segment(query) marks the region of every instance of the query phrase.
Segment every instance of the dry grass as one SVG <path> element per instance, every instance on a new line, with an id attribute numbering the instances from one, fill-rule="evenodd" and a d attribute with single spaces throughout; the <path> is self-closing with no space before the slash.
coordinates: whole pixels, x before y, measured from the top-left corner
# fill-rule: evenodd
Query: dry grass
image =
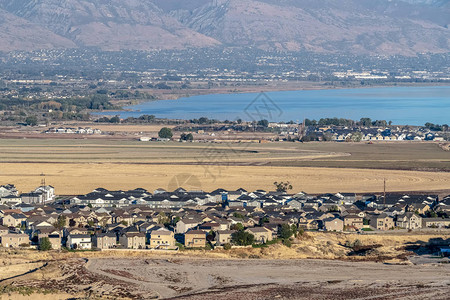
<path id="1" fill-rule="evenodd" d="M 21 191 L 27 192 L 41 183 L 41 174 L 45 174 L 47 183 L 55 186 L 58 194 L 63 195 L 84 194 L 98 187 L 113 189 L 128 189 L 142 187 L 151 191 L 157 188 L 175 189 L 180 185 L 188 189 L 202 189 L 210 191 L 220 187 L 231 189 L 242 187 L 249 190 L 260 188 L 273 189 L 273 181 L 290 181 L 294 187 L 294 192 L 305 191 L 311 193 L 338 192 L 381 192 L 383 187 L 383 179 L 386 178 L 388 191 L 427 191 L 446 190 L 450 188 L 450 172 L 431 172 L 436 166 L 442 171 L 450 168 L 450 152 L 444 151 L 436 144 L 418 143 L 375 144 L 319 143 L 304 144 L 294 143 L 244 144 L 157 143 L 130 141 L 95 140 L 73 140 L 30 139 L 26 140 L 0 140 L 0 183 L 15 183 Z M 388 170 L 397 168 L 405 170 Z"/>
<path id="2" fill-rule="evenodd" d="M 15 276 L 22 274 L 34 269 L 41 267 L 44 263 L 39 262 L 41 263 L 21 263 L 2 266 L 0 266 L 0 280 L 1 280 Z"/>
<path id="3" fill-rule="evenodd" d="M 311 193 L 339 192 L 381 192 L 383 188 L 383 179 L 386 178 L 388 191 L 427 191 L 449 189 L 450 173 L 440 173 L 409 171 L 346 169 L 273 167 L 255 166 L 231 166 L 227 167 L 174 165 L 114 164 L 109 163 L 75 164 L 47 163 L 42 164 L 32 163 L 22 163 L 18 164 L 2 163 L 0 167 L 0 183 L 15 183 L 21 191 L 28 191 L 40 184 L 42 178 L 39 174 L 44 173 L 47 183 L 55 186 L 58 194 L 63 195 L 83 194 L 89 192 L 95 188 L 102 187 L 109 189 L 121 189 L 125 190 L 140 187 L 145 188 L 152 191 L 157 188 L 175 189 L 174 179 L 186 188 L 191 189 L 201 188 L 208 191 L 221 187 L 231 189 L 242 187 L 249 190 L 255 190 L 259 188 L 273 189 L 273 181 L 290 181 L 294 187 L 294 192 L 305 191 Z"/>

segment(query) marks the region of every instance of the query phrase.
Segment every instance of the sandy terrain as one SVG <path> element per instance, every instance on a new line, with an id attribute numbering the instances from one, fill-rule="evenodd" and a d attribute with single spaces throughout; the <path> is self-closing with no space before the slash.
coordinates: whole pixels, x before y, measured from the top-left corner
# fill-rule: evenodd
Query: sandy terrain
<path id="1" fill-rule="evenodd" d="M 438 299 L 450 291 L 450 265 L 437 266 L 388 265 L 368 262 L 354 263 L 337 261 L 311 260 L 223 260 L 188 259 L 91 259 L 86 266 L 89 271 L 135 284 L 137 288 L 143 292 L 156 291 L 162 299 L 178 296 L 187 295 L 181 299 L 209 299 L 208 295 L 216 297 L 215 291 L 224 292 L 231 299 L 257 299 L 247 294 L 246 286 L 257 287 L 256 291 L 260 291 L 270 287 L 277 287 L 282 290 L 288 288 L 293 288 L 299 285 L 303 287 L 314 287 L 316 291 L 331 285 L 336 290 L 344 291 L 355 287 L 370 287 L 381 290 L 386 286 L 395 285 L 400 290 L 389 294 L 390 297 L 400 299 L 405 291 L 400 289 L 407 286 L 414 289 L 418 286 L 428 287 L 424 292 Z M 410 293 L 408 299 L 426 299 L 424 293 Z M 300 293 L 278 298 L 291 299 L 307 298 Z"/>
<path id="2" fill-rule="evenodd" d="M 20 275 L 31 270 L 36 269 L 43 266 L 45 264 L 42 262 L 38 262 L 36 263 L 17 263 L 9 265 L 0 266 L 0 280 L 4 280 L 4 279 Z"/>

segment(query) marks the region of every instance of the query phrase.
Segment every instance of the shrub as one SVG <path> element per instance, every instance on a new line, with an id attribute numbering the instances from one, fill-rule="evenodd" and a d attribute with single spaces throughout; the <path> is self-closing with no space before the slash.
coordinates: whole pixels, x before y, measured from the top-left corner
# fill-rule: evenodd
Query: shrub
<path id="1" fill-rule="evenodd" d="M 39 244 L 39 250 L 42 251 L 47 251 L 52 249 L 52 245 L 48 237 L 42 237 Z"/>
<path id="2" fill-rule="evenodd" d="M 234 244 L 241 246 L 245 246 L 253 244 L 254 240 L 254 235 L 244 231 L 238 231 L 232 234 L 232 240 Z"/>
<path id="3" fill-rule="evenodd" d="M 292 242 L 288 239 L 284 239 L 286 240 L 283 240 L 283 244 L 288 247 L 291 247 L 292 246 Z"/>
<path id="4" fill-rule="evenodd" d="M 178 242 L 175 244 L 179 249 L 180 250 L 185 250 L 185 246 L 182 244 Z"/>
<path id="5" fill-rule="evenodd" d="M 362 246 L 362 242 L 358 239 L 354 241 L 352 247 L 361 247 Z"/>
<path id="6" fill-rule="evenodd" d="M 165 138 L 169 139 L 173 137 L 173 134 L 171 129 L 166 127 L 163 127 L 159 132 L 158 134 L 160 138 Z"/>
<path id="7" fill-rule="evenodd" d="M 232 247 L 233 246 L 229 243 L 227 243 L 223 245 L 223 249 L 226 250 L 230 250 Z"/>

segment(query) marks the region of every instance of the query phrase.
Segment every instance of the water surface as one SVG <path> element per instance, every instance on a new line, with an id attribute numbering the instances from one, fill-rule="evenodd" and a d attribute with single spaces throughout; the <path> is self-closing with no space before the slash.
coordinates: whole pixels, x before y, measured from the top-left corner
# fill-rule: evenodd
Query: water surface
<path id="1" fill-rule="evenodd" d="M 225 94 L 196 96 L 174 100 L 153 101 L 129 107 L 133 111 L 117 112 L 123 119 L 130 116 L 137 117 L 144 114 L 154 115 L 159 118 L 182 119 L 190 119 L 205 117 L 223 120 L 253 120 L 267 119 L 271 121 L 299 121 L 305 118 L 316 119 L 331 117 L 345 118 L 357 120 L 363 117 L 368 117 L 374 120 L 391 120 L 394 124 L 413 125 L 422 125 L 428 122 L 439 124 L 450 124 L 450 86 L 441 86 L 437 87 L 400 87 L 322 90 L 268 92 L 266 97 L 257 93 L 239 94 Z"/>

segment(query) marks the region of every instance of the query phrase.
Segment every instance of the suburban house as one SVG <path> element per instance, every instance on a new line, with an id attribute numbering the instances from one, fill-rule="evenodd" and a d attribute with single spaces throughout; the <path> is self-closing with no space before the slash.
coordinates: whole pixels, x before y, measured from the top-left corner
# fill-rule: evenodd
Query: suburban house
<path id="1" fill-rule="evenodd" d="M 51 248 L 54 250 L 60 250 L 61 248 L 61 236 L 58 234 L 53 234 L 39 238 L 39 243 L 41 243 L 42 238 L 46 237 L 48 238 L 50 243 L 51 243 Z"/>
<path id="2" fill-rule="evenodd" d="M 18 192 L 15 186 L 11 184 L 6 184 L 8 185 L 4 185 L 0 186 L 0 198 L 2 197 L 11 195 L 18 196 Z"/>
<path id="3" fill-rule="evenodd" d="M 119 243 L 129 249 L 145 249 L 146 245 L 146 237 L 145 233 L 141 232 L 129 232 L 122 234 L 119 238 Z"/>
<path id="4" fill-rule="evenodd" d="M 33 193 L 41 193 L 42 195 L 42 197 L 43 203 L 50 202 L 55 200 L 55 191 L 54 187 L 49 185 L 44 185 L 46 186 L 41 186 L 35 189 Z"/>
<path id="5" fill-rule="evenodd" d="M 18 227 L 22 226 L 23 223 L 24 225 L 27 219 L 27 216 L 23 214 L 19 213 L 12 213 L 14 214 L 5 215 L 2 220 L 4 226 L 11 227 Z"/>
<path id="6" fill-rule="evenodd" d="M 340 232 L 344 230 L 344 222 L 342 219 L 336 218 L 327 218 L 322 221 L 324 230 L 329 231 L 335 231 Z"/>
<path id="7" fill-rule="evenodd" d="M 184 244 L 186 247 L 193 248 L 204 248 L 206 245 L 206 234 L 204 231 L 200 230 L 190 230 L 184 234 Z"/>
<path id="8" fill-rule="evenodd" d="M 44 194 L 41 192 L 33 192 L 29 193 L 25 193 L 21 194 L 21 198 L 23 203 L 30 204 L 39 204 L 44 203 Z"/>
<path id="9" fill-rule="evenodd" d="M 348 215 L 344 217 L 344 225 L 347 229 L 349 228 L 353 228 L 357 230 L 359 230 L 363 228 L 363 218 L 357 215 Z"/>
<path id="10" fill-rule="evenodd" d="M 397 227 L 399 227 L 407 229 L 415 229 L 422 228 L 422 218 L 418 215 L 412 212 L 408 212 L 402 215 L 398 215 L 396 223 Z"/>
<path id="11" fill-rule="evenodd" d="M 115 233 L 113 232 L 109 232 L 107 233 L 100 233 L 93 236 L 93 246 L 99 249 L 109 249 L 114 248 L 117 244 L 117 238 Z"/>
<path id="12" fill-rule="evenodd" d="M 175 246 L 175 242 L 174 233 L 164 228 L 160 228 L 150 231 L 150 246 L 153 248 L 163 249 L 167 249 Z"/>
<path id="13" fill-rule="evenodd" d="M 58 235 L 60 238 L 62 235 L 61 230 L 57 229 L 53 227 L 42 227 L 33 231 L 33 235 L 35 235 L 40 239 L 44 237 L 48 237 L 51 235 L 56 236 L 54 235 Z"/>
<path id="14" fill-rule="evenodd" d="M 229 243 L 231 243 L 233 233 L 237 231 L 234 230 L 220 230 L 216 232 L 216 235 L 215 240 L 217 245 L 223 245 Z"/>
<path id="15" fill-rule="evenodd" d="M 1 237 L 4 235 L 8 234 L 9 232 L 9 228 L 6 227 L 2 225 L 0 225 L 0 239 L 1 241 Z"/>
<path id="16" fill-rule="evenodd" d="M 255 242 L 261 243 L 265 243 L 272 240 L 273 238 L 272 232 L 271 230 L 264 227 L 252 227 L 254 228 L 250 228 L 246 229 L 246 232 L 251 233 L 255 238 Z"/>
<path id="17" fill-rule="evenodd" d="M 14 195 L 10 194 L 12 195 L 2 196 L 0 198 L 0 204 L 12 204 L 17 205 L 22 203 L 22 198 L 20 196 Z"/>
<path id="18" fill-rule="evenodd" d="M 432 228 L 441 228 L 450 227 L 450 219 L 434 218 L 429 218 L 425 219 L 424 217 L 423 222 L 423 227 Z"/>
<path id="19" fill-rule="evenodd" d="M 10 233 L 3 235 L 1 238 L 1 245 L 6 248 L 10 247 L 11 248 L 17 248 L 21 246 L 19 245 L 26 244 L 30 245 L 30 240 L 28 235 L 26 234 L 21 234 Z"/>
<path id="20" fill-rule="evenodd" d="M 185 233 L 189 230 L 196 227 L 200 224 L 202 223 L 202 221 L 197 219 L 183 219 L 179 221 L 178 221 L 176 225 L 176 233 L 182 234 L 180 233 Z"/>
<path id="21" fill-rule="evenodd" d="M 78 249 L 82 250 L 86 249 L 90 249 L 92 248 L 92 244 L 90 235 L 80 234 L 70 234 L 67 239 L 67 243 L 66 244 L 67 248 L 74 249 Z"/>
<path id="22" fill-rule="evenodd" d="M 370 226 L 376 229 L 376 230 L 380 230 L 384 231 L 392 229 L 395 227 L 394 219 L 391 217 L 385 214 L 381 214 L 379 215 L 375 215 L 370 218 Z"/>

